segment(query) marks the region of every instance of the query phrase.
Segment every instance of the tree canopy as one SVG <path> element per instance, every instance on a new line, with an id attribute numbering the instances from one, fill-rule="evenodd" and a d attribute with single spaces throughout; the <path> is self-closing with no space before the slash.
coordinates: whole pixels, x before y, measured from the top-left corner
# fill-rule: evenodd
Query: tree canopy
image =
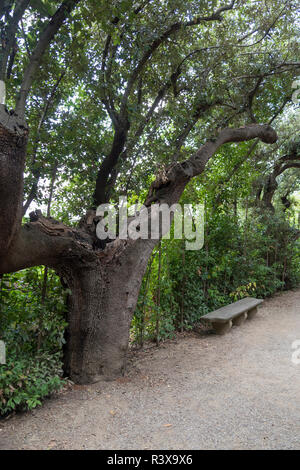
<path id="1" fill-rule="evenodd" d="M 2 34 L 8 36 L 2 44 L 2 79 L 6 78 L 7 106 L 21 109 L 24 105 L 22 96 L 27 95 L 26 117 L 30 130 L 25 185 L 28 202 L 39 195 L 36 190 L 44 177 L 50 179 L 54 167 L 58 166 L 62 192 L 71 191 L 70 204 L 74 216 L 83 215 L 83 211 L 116 195 L 145 187 L 159 168 L 185 159 L 210 137 L 216 135 L 218 129 L 228 126 L 233 127 L 256 122 L 271 122 L 291 98 L 293 81 L 297 72 L 297 31 L 295 27 L 297 11 L 295 2 L 206 2 L 190 1 L 183 4 L 173 0 L 169 2 L 94 1 L 84 2 L 4 2 L 2 9 L 2 22 L 7 24 Z M 25 80 L 33 82 L 30 90 L 24 91 Z M 41 56 L 37 64 L 34 54 Z M 60 141 L 55 138 L 59 133 Z"/>

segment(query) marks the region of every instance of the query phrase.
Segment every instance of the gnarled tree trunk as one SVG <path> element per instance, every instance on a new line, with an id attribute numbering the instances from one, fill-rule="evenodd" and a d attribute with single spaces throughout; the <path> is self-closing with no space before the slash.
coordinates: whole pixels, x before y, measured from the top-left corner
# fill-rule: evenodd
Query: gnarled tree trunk
<path id="1" fill-rule="evenodd" d="M 98 261 L 86 268 L 63 268 L 61 272 L 71 291 L 68 308 L 68 327 L 66 335 L 67 341 L 65 351 L 65 372 L 77 383 L 87 383 L 95 381 L 102 377 L 108 379 L 123 375 L 125 371 L 131 321 L 135 310 L 142 279 L 150 255 L 157 241 L 150 240 L 145 242 L 140 240 L 126 245 L 125 249 L 113 259 L 108 261 Z"/>

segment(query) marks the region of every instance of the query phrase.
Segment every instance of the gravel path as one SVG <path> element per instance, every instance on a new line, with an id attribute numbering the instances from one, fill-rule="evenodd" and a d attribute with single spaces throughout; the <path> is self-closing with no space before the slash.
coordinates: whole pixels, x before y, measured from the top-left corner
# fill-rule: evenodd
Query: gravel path
<path id="1" fill-rule="evenodd" d="M 255 319 L 233 329 L 224 337 L 205 332 L 182 335 L 175 341 L 167 342 L 158 349 L 152 348 L 132 354 L 128 376 L 115 382 L 99 383 L 89 386 L 77 386 L 46 401 L 44 406 L 34 411 L 17 415 L 8 420 L 0 420 L 0 449 L 242 449 L 300 449 L 300 366 L 292 362 L 292 343 L 300 337 L 300 290 L 286 292 L 264 302 Z"/>

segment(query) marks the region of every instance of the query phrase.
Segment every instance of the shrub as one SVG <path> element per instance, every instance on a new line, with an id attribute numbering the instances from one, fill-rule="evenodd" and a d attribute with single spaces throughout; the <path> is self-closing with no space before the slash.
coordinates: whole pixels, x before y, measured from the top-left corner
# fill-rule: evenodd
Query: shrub
<path id="1" fill-rule="evenodd" d="M 51 354 L 43 353 L 34 357 L 29 355 L 22 357 L 12 356 L 8 353 L 7 364 L 0 366 L 0 415 L 4 415 L 15 410 L 30 410 L 41 404 L 41 400 L 51 394 L 52 392 L 57 391 L 63 387 L 65 381 L 61 378 L 62 374 L 60 358 L 60 354 Z"/>

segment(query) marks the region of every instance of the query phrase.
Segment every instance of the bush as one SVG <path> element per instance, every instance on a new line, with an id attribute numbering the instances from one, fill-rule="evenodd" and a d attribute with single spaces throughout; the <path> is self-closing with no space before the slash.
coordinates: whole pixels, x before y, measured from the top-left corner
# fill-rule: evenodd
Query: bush
<path id="1" fill-rule="evenodd" d="M 60 389 L 66 383 L 62 379 L 62 349 L 64 342 L 64 333 L 66 322 L 64 317 L 66 298 L 66 292 L 62 287 L 58 278 L 50 269 L 47 278 L 47 295 L 43 295 L 44 269 L 42 267 L 29 269 L 10 275 L 5 275 L 0 282 L 0 339 L 6 343 L 6 365 L 0 365 L 0 415 L 4 415 L 12 411 L 31 409 L 41 404 L 41 400 L 52 392 Z"/>
<path id="2" fill-rule="evenodd" d="M 45 398 L 55 391 L 61 389 L 65 382 L 61 377 L 62 373 L 59 353 L 52 355 L 44 353 L 36 356 L 13 357 L 9 356 L 5 365 L 0 365 L 0 415 L 4 415 L 15 410 L 30 410 L 41 404 L 41 399 Z"/>

